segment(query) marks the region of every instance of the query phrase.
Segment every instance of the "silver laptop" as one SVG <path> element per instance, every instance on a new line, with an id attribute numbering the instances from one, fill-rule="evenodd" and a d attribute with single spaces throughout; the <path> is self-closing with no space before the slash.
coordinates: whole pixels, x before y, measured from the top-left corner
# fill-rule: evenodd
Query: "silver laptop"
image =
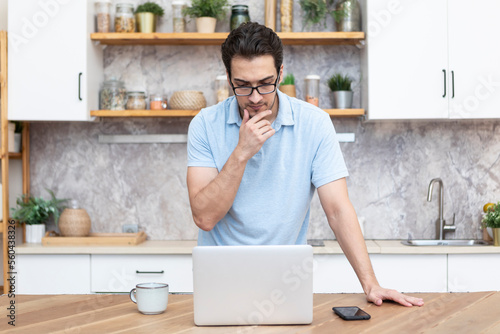
<path id="1" fill-rule="evenodd" d="M 308 245 L 301 245 L 279 246 L 196 246 L 193 251 L 194 317 L 195 324 L 199 326 L 222 325 L 247 325 L 310 324 L 313 319 L 313 254 L 312 247 Z"/>

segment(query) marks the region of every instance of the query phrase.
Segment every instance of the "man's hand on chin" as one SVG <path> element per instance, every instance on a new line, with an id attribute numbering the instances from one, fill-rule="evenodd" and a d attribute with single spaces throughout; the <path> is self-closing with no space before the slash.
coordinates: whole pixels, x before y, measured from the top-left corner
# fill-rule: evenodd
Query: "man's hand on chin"
<path id="1" fill-rule="evenodd" d="M 373 303 L 378 306 L 382 305 L 383 300 L 391 300 L 400 304 L 407 307 L 416 306 L 423 306 L 424 302 L 422 298 L 413 297 L 405 295 L 395 290 L 390 289 L 386 289 L 379 286 L 374 286 L 369 292 L 366 297 L 368 301 Z"/>

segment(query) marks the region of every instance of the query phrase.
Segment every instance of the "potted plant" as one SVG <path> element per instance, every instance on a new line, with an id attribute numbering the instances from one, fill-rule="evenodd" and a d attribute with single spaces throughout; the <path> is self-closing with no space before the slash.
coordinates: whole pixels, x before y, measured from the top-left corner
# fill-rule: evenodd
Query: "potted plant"
<path id="1" fill-rule="evenodd" d="M 328 12 L 328 8 L 327 5 L 326 0 L 300 0 L 299 4 L 300 4 L 302 10 L 303 16 L 303 29 L 309 26 L 318 24 L 323 21 L 323 22 L 326 27 L 326 16 Z"/>
<path id="2" fill-rule="evenodd" d="M 146 2 L 146 3 L 139 5 L 135 11 L 136 23 L 138 32 L 147 33 L 151 33 L 156 32 L 157 17 L 162 17 L 164 14 L 164 10 L 161 6 L 156 3 L 152 2 Z"/>
<path id="3" fill-rule="evenodd" d="M 56 224 L 57 225 L 61 211 L 64 209 L 63 203 L 68 199 L 57 199 L 51 190 L 47 189 L 47 190 L 51 196 L 51 200 L 45 200 L 40 197 L 36 197 L 28 196 L 25 194 L 17 198 L 16 203 L 16 207 L 10 209 L 13 211 L 12 218 L 20 222 L 26 224 L 26 243 L 41 243 L 43 237 L 45 233 L 45 225 L 51 216 Z"/>
<path id="4" fill-rule="evenodd" d="M 353 94 L 351 87 L 352 81 L 347 75 L 343 76 L 342 74 L 333 74 L 328 81 L 328 85 L 330 89 L 333 93 L 333 102 L 334 108 L 339 109 L 346 109 L 351 108 L 352 104 L 352 100 Z"/>
<path id="5" fill-rule="evenodd" d="M 489 207 L 486 211 L 488 211 L 484 215 L 482 220 L 482 224 L 483 228 L 491 228 L 493 233 L 494 246 L 500 246 L 500 201 L 498 203 Z"/>
<path id="6" fill-rule="evenodd" d="M 336 4 L 335 9 L 330 13 L 334 18 L 336 25 L 336 30 L 346 32 L 361 31 L 361 11 L 360 6 L 357 0 L 341 0 Z"/>
<path id="7" fill-rule="evenodd" d="M 289 73 L 284 77 L 283 81 L 280 85 L 279 90 L 291 97 L 296 97 L 295 80 L 295 78 L 293 74 Z"/>
<path id="8" fill-rule="evenodd" d="M 227 0 L 193 0 L 191 6 L 183 9 L 183 14 L 191 17 L 195 17 L 196 21 L 197 31 L 200 33 L 212 33 L 215 31 L 215 27 L 217 19 L 224 19 L 227 9 L 229 5 Z"/>

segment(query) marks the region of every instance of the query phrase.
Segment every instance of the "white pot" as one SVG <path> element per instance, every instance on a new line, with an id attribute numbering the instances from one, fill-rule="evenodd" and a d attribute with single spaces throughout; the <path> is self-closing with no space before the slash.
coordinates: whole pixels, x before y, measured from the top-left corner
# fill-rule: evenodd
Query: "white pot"
<path id="1" fill-rule="evenodd" d="M 45 233 L 45 224 L 40 224 L 30 225 L 26 224 L 26 242 L 29 243 L 41 243 L 42 241 L 42 237 L 44 237 Z"/>
<path id="2" fill-rule="evenodd" d="M 215 31 L 216 22 L 216 18 L 208 17 L 198 17 L 200 18 L 196 18 L 196 24 L 198 33 L 214 33 Z"/>

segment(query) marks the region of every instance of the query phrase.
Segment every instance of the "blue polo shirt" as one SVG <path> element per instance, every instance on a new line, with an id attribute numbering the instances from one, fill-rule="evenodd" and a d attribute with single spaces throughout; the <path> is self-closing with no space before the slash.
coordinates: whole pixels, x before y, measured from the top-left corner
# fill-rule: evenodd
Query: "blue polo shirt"
<path id="1" fill-rule="evenodd" d="M 279 105 L 278 114 L 272 125 L 276 133 L 266 141 L 258 153 L 248 161 L 241 183 L 232 206 L 223 219 L 219 221 L 211 231 L 199 230 L 198 245 L 261 245 L 306 244 L 307 231 L 309 222 L 310 204 L 315 188 L 344 177 L 348 174 L 331 119 L 327 113 L 311 104 L 288 96 L 278 91 Z M 237 99 L 233 96 L 218 104 L 201 110 L 191 121 L 188 132 L 188 167 L 212 167 L 221 170 L 238 143 L 240 127 L 242 120 L 238 110 Z"/>

